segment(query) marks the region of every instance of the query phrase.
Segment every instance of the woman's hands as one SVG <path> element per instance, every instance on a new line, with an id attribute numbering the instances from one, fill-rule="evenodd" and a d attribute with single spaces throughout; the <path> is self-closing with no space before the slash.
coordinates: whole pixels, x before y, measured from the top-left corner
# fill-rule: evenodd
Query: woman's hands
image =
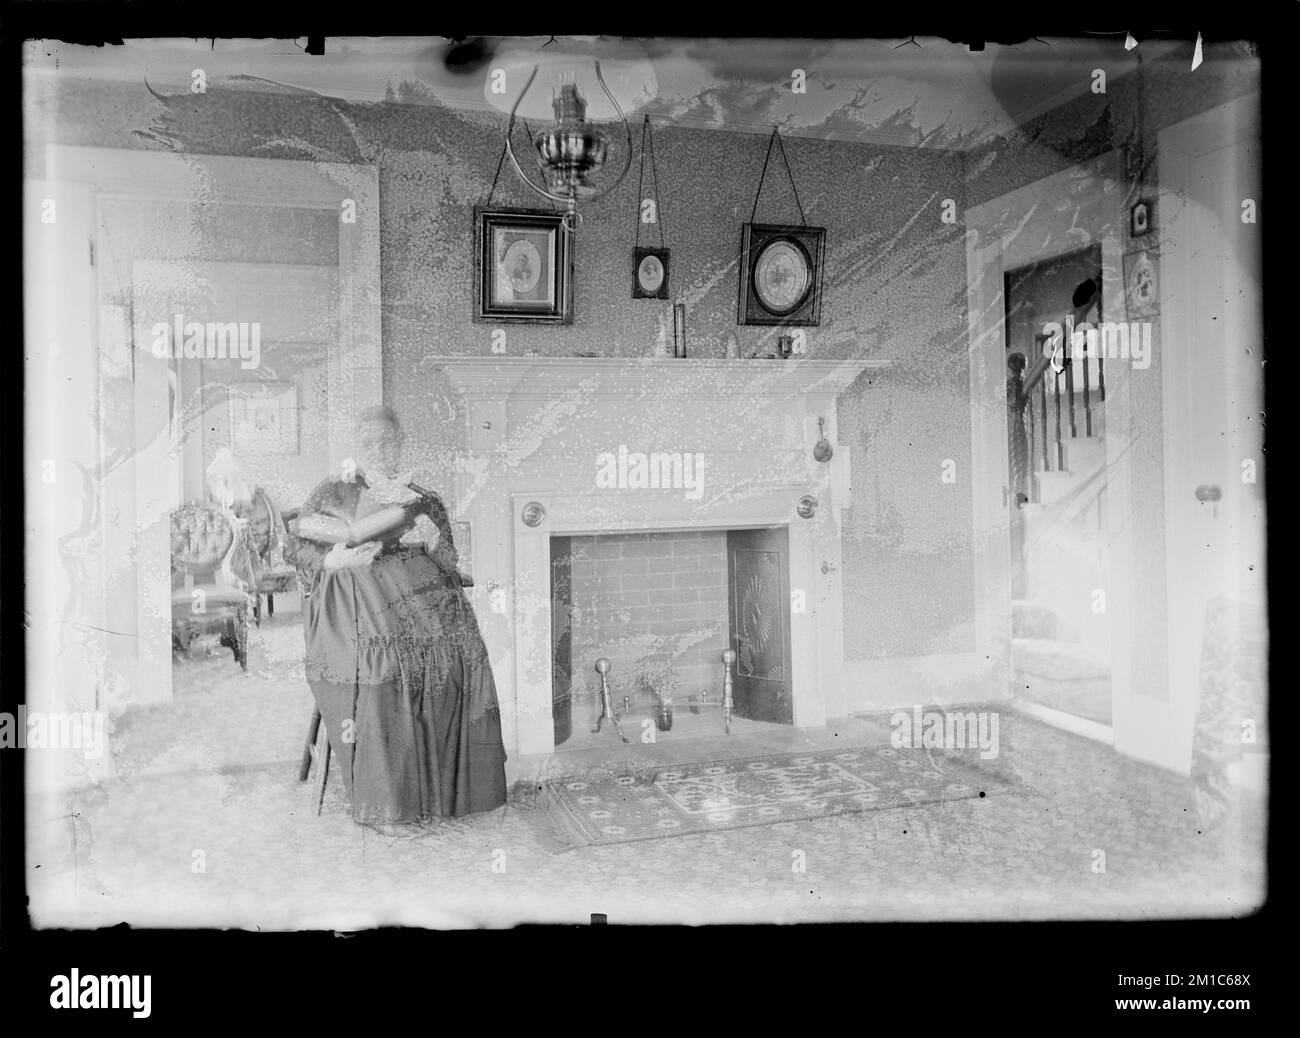
<path id="1" fill-rule="evenodd" d="M 323 560 L 324 568 L 332 570 L 347 568 L 368 566 L 375 558 L 382 547 L 382 543 L 378 541 L 368 541 L 351 548 L 345 547 L 341 544 L 336 544 Z"/>

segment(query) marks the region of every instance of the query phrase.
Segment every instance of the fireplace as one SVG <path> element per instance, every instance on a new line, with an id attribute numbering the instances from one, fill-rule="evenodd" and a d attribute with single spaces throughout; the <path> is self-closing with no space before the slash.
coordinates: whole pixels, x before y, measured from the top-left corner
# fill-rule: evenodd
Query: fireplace
<path id="1" fill-rule="evenodd" d="M 790 677 L 791 598 L 788 586 L 788 529 L 781 527 L 767 530 L 698 530 L 642 532 L 551 538 L 552 716 L 556 746 L 587 746 L 601 712 L 601 678 L 594 664 L 604 658 L 613 702 L 626 723 L 676 738 L 722 732 L 723 651 L 734 648 L 734 718 L 780 724 L 793 723 Z"/>
<path id="2" fill-rule="evenodd" d="M 788 643 L 781 646 L 790 725 L 812 727 L 844 714 L 840 510 L 849 506 L 849 448 L 838 445 L 828 463 L 813 456 L 820 420 L 831 443 L 836 441 L 836 397 L 865 369 L 882 366 L 862 361 L 741 361 L 483 357 L 441 361 L 440 366 L 464 404 L 455 491 L 448 502 L 458 521 L 469 526 L 474 600 L 496 674 L 507 751 L 512 758 L 555 751 L 557 733 L 553 708 L 555 645 L 553 581 L 557 542 L 595 553 L 627 555 L 686 552 L 688 539 L 723 583 L 712 587 L 696 612 L 717 611 L 718 586 L 730 588 L 730 574 L 713 562 L 733 548 L 765 556 L 764 547 L 744 543 L 780 531 L 784 555 L 777 593 L 770 576 L 758 578 L 770 598 L 776 593 L 787 603 Z M 722 648 L 735 623 L 735 590 L 727 590 L 727 612 L 701 625 L 703 650 L 686 660 L 703 685 L 708 652 Z M 717 662 L 712 695 L 720 694 L 722 666 Z M 656 605 L 647 600 L 623 603 L 629 610 Z M 589 681 L 575 663 L 572 680 Z"/>

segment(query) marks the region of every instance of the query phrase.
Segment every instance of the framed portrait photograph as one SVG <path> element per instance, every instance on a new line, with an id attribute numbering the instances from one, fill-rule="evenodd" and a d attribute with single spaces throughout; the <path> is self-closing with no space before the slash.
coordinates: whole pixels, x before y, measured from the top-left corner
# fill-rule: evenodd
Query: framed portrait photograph
<path id="1" fill-rule="evenodd" d="M 657 248 L 635 247 L 633 251 L 633 283 L 632 298 L 668 299 L 669 249 Z"/>
<path id="2" fill-rule="evenodd" d="M 573 237 L 563 224 L 563 214 L 536 210 L 478 208 L 475 212 L 476 282 L 475 286 L 475 321 L 572 323 Z"/>
<path id="3" fill-rule="evenodd" d="M 1153 202 L 1149 199 L 1142 199 L 1133 205 L 1130 211 L 1130 237 L 1138 237 L 1151 232 L 1153 221 Z"/>
<path id="4" fill-rule="evenodd" d="M 820 295 L 825 244 L 825 228 L 752 224 L 743 225 L 738 314 L 738 323 L 742 325 L 818 325 L 820 320 Z"/>

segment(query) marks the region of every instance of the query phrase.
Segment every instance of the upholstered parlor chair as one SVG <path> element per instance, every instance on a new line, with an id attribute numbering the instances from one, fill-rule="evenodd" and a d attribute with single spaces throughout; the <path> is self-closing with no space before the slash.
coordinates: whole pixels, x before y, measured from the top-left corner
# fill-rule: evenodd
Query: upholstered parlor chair
<path id="1" fill-rule="evenodd" d="M 231 649 L 240 666 L 247 671 L 248 618 L 253 604 L 250 594 L 256 583 L 251 532 L 247 522 L 219 505 L 188 504 L 176 509 L 171 518 L 172 624 L 173 646 L 184 651 L 200 635 L 220 634 L 220 644 Z"/>

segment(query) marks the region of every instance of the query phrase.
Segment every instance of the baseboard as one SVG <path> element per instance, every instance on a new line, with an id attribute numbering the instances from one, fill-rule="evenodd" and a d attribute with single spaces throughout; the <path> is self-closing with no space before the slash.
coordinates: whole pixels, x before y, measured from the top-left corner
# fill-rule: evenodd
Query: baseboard
<path id="1" fill-rule="evenodd" d="M 1114 732 L 1112 727 L 1034 703 L 1017 700 L 1012 700 L 1010 705 L 1014 710 L 1053 726 L 1110 746 L 1114 746 Z"/>

